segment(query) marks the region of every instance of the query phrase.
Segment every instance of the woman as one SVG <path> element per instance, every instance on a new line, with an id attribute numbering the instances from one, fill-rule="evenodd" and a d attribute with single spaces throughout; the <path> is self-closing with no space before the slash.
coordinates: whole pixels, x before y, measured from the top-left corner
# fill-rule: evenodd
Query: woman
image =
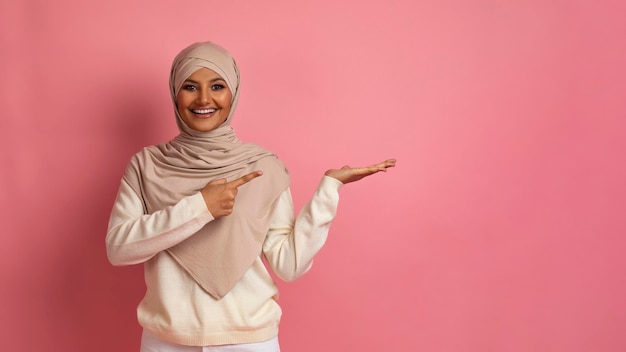
<path id="1" fill-rule="evenodd" d="M 144 263 L 147 291 L 137 310 L 138 319 L 143 328 L 142 351 L 202 351 L 202 346 L 213 346 L 212 351 L 279 351 L 277 335 L 281 311 L 277 303 L 277 289 L 262 261 L 263 256 L 276 275 L 285 280 L 294 280 L 310 269 L 314 257 L 324 243 L 337 206 L 339 187 L 393 166 L 396 161 L 390 160 L 365 168 L 344 167 L 327 171 L 312 199 L 295 218 L 287 170 L 274 154 L 256 145 L 240 143 L 230 125 L 239 98 L 239 71 L 233 58 L 226 50 L 210 42 L 193 44 L 181 52 L 173 62 L 170 79 L 170 89 L 180 134 L 169 142 L 145 148 L 132 158 L 124 174 L 111 215 L 106 239 L 108 258 L 114 266 Z"/>

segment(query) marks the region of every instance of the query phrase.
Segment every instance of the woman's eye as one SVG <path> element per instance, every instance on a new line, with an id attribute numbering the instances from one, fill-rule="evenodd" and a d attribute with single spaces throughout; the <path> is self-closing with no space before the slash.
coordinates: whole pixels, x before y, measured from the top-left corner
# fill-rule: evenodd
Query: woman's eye
<path id="1" fill-rule="evenodd" d="M 191 85 L 186 85 L 182 88 L 189 91 L 192 91 L 198 89 L 195 86 Z"/>
<path id="2" fill-rule="evenodd" d="M 211 86 L 212 90 L 220 90 L 225 88 L 224 85 L 220 84 L 215 84 Z"/>

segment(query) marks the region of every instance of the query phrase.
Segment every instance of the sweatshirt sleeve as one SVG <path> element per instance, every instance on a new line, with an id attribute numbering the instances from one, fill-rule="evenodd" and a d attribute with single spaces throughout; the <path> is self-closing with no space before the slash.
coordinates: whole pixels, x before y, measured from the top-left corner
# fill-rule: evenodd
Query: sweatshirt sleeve
<path id="1" fill-rule="evenodd" d="M 334 178 L 324 176 L 312 199 L 305 205 L 295 219 L 293 202 L 289 188 L 280 196 L 273 215 L 272 222 L 263 246 L 264 254 L 270 266 L 277 276 L 286 281 L 292 281 L 298 278 L 308 271 L 312 265 L 314 257 L 322 247 L 326 241 L 330 225 L 335 216 L 339 199 L 338 191 L 343 184 Z"/>
<path id="2" fill-rule="evenodd" d="M 106 239 L 106 245 L 108 260 L 114 265 L 129 265 L 145 262 L 161 251 L 165 250 L 177 244 L 191 236 L 214 218 L 208 210 L 200 192 L 183 198 L 176 204 L 151 214 L 144 213 L 142 200 L 124 179 L 122 181 L 110 217 Z"/>

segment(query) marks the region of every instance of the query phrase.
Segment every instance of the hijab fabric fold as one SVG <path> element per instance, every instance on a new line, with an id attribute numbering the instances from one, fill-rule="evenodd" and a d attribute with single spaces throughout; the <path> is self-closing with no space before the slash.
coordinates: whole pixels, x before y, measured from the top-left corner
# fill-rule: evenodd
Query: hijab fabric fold
<path id="1" fill-rule="evenodd" d="M 282 162 L 271 152 L 259 146 L 241 142 L 230 125 L 239 97 L 240 76 L 236 63 L 226 50 L 211 42 L 194 43 L 179 53 L 173 61 L 170 77 L 170 89 L 180 134 L 167 143 L 146 147 L 133 158 L 124 176 L 126 180 L 143 200 L 145 214 L 151 214 L 179 202 L 182 198 L 200 191 L 211 180 L 225 178 L 230 181 L 256 170 L 263 170 L 263 175 L 239 187 L 233 212 L 229 215 L 211 221 L 190 237 L 167 251 L 206 292 L 218 300 L 225 296 L 240 279 L 262 252 L 262 245 L 270 225 L 270 216 L 279 196 L 289 186 L 289 176 Z M 220 75 L 226 82 L 233 96 L 229 115 L 223 124 L 210 132 L 200 132 L 189 128 L 181 118 L 176 107 L 176 96 L 184 81 L 199 68 L 208 68 Z"/>

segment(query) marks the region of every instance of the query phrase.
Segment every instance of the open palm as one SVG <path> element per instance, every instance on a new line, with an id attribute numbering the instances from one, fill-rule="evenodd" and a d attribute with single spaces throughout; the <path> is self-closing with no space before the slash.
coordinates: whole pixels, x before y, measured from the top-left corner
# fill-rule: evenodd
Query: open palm
<path id="1" fill-rule="evenodd" d="M 338 180 L 344 184 L 360 180 L 363 178 L 379 172 L 386 172 L 389 167 L 394 167 L 396 163 L 396 159 L 389 159 L 380 163 L 365 167 L 351 167 L 346 165 L 339 169 L 330 169 L 326 171 L 325 175 L 332 177 Z"/>

